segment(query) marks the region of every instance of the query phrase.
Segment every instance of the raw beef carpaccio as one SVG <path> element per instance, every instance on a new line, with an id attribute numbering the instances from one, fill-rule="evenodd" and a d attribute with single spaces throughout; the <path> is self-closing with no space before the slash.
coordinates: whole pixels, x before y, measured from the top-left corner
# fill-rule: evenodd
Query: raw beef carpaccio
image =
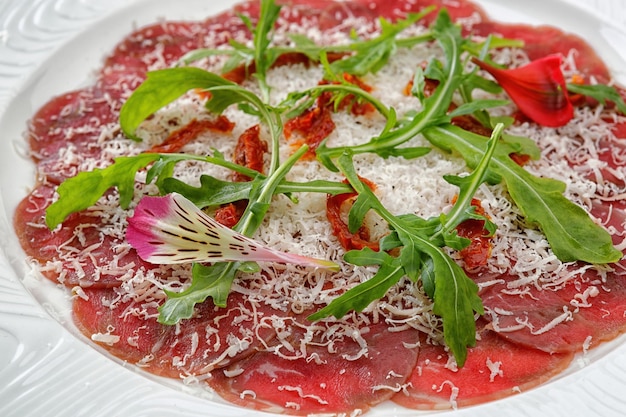
<path id="1" fill-rule="evenodd" d="M 263 265 L 259 272 L 237 275 L 226 307 L 217 307 L 210 299 L 196 306 L 193 317 L 171 326 L 156 320 L 167 291 L 179 291 L 190 285 L 191 265 L 153 265 L 141 259 L 124 237 L 127 219 L 140 195 L 157 193 L 154 186 L 137 181 L 137 196 L 129 211 L 120 210 L 116 190 L 108 190 L 97 204 L 71 216 L 53 231 L 45 226 L 45 210 L 55 199 L 56 186 L 79 172 L 106 167 L 117 157 L 156 151 L 207 154 L 214 150 L 258 171 L 268 150 L 260 140 L 266 133 L 250 115 L 229 109 L 219 116 L 206 113 L 202 104 L 207 95 L 192 91 L 180 103 L 156 114 L 140 127 L 141 143 L 123 136 L 117 119 L 123 103 L 151 70 L 175 66 L 184 55 L 199 48 L 228 48 L 231 41 L 248 42 L 252 35 L 237 13 L 257 19 L 260 8 L 252 2 L 199 22 L 161 22 L 132 32 L 107 56 L 92 85 L 53 98 L 32 117 L 27 133 L 33 161 L 38 167 L 37 183 L 15 211 L 15 231 L 34 268 L 46 278 L 66 286 L 71 296 L 76 327 L 115 356 L 154 374 L 183 379 L 187 384 L 206 384 L 229 402 L 266 411 L 291 414 L 363 412 L 387 400 L 418 410 L 454 408 L 494 400 L 538 386 L 568 367 L 574 356 L 623 332 L 626 326 L 626 290 L 624 261 L 608 265 L 558 261 L 538 232 L 515 218 L 501 221 L 509 227 L 495 233 L 488 262 L 466 271 L 478 285 L 486 313 L 477 320 L 477 346 L 469 349 L 466 365 L 458 368 L 442 340 L 441 325 L 423 291 L 407 280 L 363 312 L 312 323 L 306 317 L 345 289 L 371 276 L 371 271 L 344 265 L 337 274 L 282 265 Z M 280 13 L 275 42 L 287 42 L 287 33 L 296 31 L 322 43 L 349 42 L 353 33 L 365 38 L 377 35 L 379 16 L 393 21 L 431 5 L 446 7 L 468 36 L 484 37 L 494 33 L 525 40 L 525 46 L 500 52 L 502 63 L 516 65 L 554 53 L 563 54 L 565 71 L 588 81 L 610 82 L 609 71 L 585 41 L 554 28 L 497 23 L 470 1 L 383 0 L 342 2 L 299 0 L 287 2 Z M 578 100 L 573 121 L 559 129 L 543 129 L 516 113 L 512 133 L 533 138 L 543 150 L 542 162 L 528 164 L 541 175 L 562 174 L 571 194 L 612 234 L 615 247 L 624 248 L 626 159 L 623 116 L 590 100 Z M 346 237 L 342 211 L 351 198 L 304 195 L 296 202 L 279 198 L 258 238 L 284 250 L 305 249 L 311 256 L 340 258 L 345 250 L 370 247 L 377 251 L 381 231 L 375 227 Z M 455 198 L 455 189 L 441 180 L 441 174 L 464 172 L 463 161 L 432 151 L 422 166 L 399 158 L 363 159 L 363 177 L 395 212 L 411 211 L 426 217 L 441 212 Z M 428 44 L 426 52 L 399 51 L 379 73 L 362 78 L 373 94 L 394 105 L 400 115 L 410 110 L 414 99 L 403 93 L 416 67 L 424 62 L 435 47 Z M 324 136 L 341 144 L 361 135 L 368 138 L 384 123 L 374 110 L 357 114 L 347 109 L 319 110 L 325 120 Z M 320 66 L 302 58 L 290 57 L 269 70 L 274 95 L 284 97 L 283 89 L 316 86 L 323 76 Z M 488 217 L 516 216 L 514 209 L 503 207 L 507 191 L 490 189 L 477 196 Z M 310 129 L 318 129 L 317 119 L 295 122 L 283 150 L 287 155 Z M 294 178 L 314 179 L 324 169 L 310 157 L 294 168 Z M 246 201 L 218 208 L 215 215 L 230 227 L 236 223 Z M 182 180 L 197 179 L 206 167 L 191 163 L 175 169 Z M 194 64 L 218 71 L 224 61 L 211 56 Z M 239 68 L 226 74 L 243 85 L 255 81 Z M 248 181 L 212 166 L 210 174 L 232 181 Z M 436 15 L 436 10 L 417 24 L 414 33 L 423 33 Z M 342 180 L 330 172 L 328 179 Z"/>

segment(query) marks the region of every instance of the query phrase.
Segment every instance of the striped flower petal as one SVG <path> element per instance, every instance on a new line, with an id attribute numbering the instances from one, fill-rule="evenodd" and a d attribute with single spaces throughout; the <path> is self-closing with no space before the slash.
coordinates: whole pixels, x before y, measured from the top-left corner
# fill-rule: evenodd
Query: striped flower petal
<path id="1" fill-rule="evenodd" d="M 190 201 L 181 195 L 175 193 L 160 197 L 144 197 L 137 206 L 133 215 L 128 221 L 126 236 L 129 243 L 135 248 L 142 259 L 153 264 L 169 264 L 193 262 L 243 261 L 262 261 L 297 264 L 302 266 L 319 267 L 337 270 L 339 266 L 333 262 L 278 251 L 263 245 L 219 223 L 199 209 Z"/>
<path id="2" fill-rule="evenodd" d="M 567 124 L 573 117 L 574 113 L 573 106 L 569 98 L 566 84 L 561 68 L 561 55 L 550 55 L 543 58 L 538 59 L 518 68 L 510 69 L 499 69 L 475 58 L 471 60 L 482 69 L 490 73 L 503 88 L 522 113 L 535 122 L 545 127 L 558 127 Z"/>

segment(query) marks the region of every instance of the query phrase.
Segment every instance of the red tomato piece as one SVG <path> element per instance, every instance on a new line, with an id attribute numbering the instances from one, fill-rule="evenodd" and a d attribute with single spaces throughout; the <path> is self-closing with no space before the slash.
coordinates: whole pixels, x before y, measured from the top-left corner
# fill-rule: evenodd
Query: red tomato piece
<path id="1" fill-rule="evenodd" d="M 205 119 L 201 120 L 194 119 L 186 125 L 176 130 L 169 135 L 164 142 L 151 148 L 148 152 L 157 153 L 171 153 L 178 152 L 188 143 L 194 140 L 200 135 L 208 131 L 213 131 L 223 133 L 230 133 L 234 127 L 234 123 L 230 122 L 227 117 L 220 115 L 214 120 Z"/>
<path id="2" fill-rule="evenodd" d="M 353 199 L 357 197 L 357 193 L 345 193 L 327 197 L 327 217 L 331 225 L 333 233 L 337 238 L 342 246 L 346 250 L 359 250 L 368 247 L 375 251 L 379 251 L 379 243 L 376 241 L 371 241 L 369 230 L 366 226 L 361 226 L 356 233 L 352 233 L 343 219 L 342 213 L 344 204 L 351 204 Z M 363 180 L 370 188 L 375 189 L 375 185 L 367 180 Z"/>

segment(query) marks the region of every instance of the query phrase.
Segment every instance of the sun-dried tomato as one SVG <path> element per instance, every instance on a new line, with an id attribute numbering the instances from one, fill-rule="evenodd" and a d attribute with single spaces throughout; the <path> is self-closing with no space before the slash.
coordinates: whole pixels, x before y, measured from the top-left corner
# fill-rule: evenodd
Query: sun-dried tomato
<path id="1" fill-rule="evenodd" d="M 470 240 L 470 245 L 461 250 L 460 254 L 465 264 L 466 268 L 471 269 L 477 268 L 486 264 L 491 255 L 493 245 L 492 242 L 493 238 L 485 228 L 485 221 L 476 219 L 468 219 L 459 224 L 456 229 L 459 236 L 465 237 Z M 475 207 L 476 213 L 486 217 L 486 213 L 482 207 L 479 199 L 472 199 L 471 205 Z"/>
<path id="2" fill-rule="evenodd" d="M 234 123 L 230 121 L 227 117 L 221 115 L 214 120 L 206 119 L 199 120 L 194 119 L 184 126 L 174 131 L 160 144 L 152 147 L 148 152 L 153 153 L 172 153 L 177 152 L 188 143 L 194 140 L 200 135 L 208 131 L 214 131 L 222 133 L 228 133 L 232 131 L 234 127 Z"/>
<path id="3" fill-rule="evenodd" d="M 330 111 L 327 106 L 318 106 L 316 105 L 298 116 L 286 122 L 284 126 L 284 135 L 288 140 L 295 130 L 302 136 L 302 141 L 293 143 L 298 146 L 304 143 L 309 146 L 309 150 L 305 156 L 308 159 L 315 159 L 315 151 L 322 141 L 328 137 L 332 133 L 335 128 L 335 124 L 332 119 Z"/>
<path id="4" fill-rule="evenodd" d="M 298 132 L 302 137 L 301 141 L 294 142 L 294 145 L 298 146 L 304 143 L 309 146 L 309 150 L 305 157 L 312 160 L 315 156 L 315 151 L 322 141 L 328 137 L 334 130 L 336 126 L 332 118 L 332 111 L 336 109 L 330 92 L 325 92 L 318 97 L 314 106 L 308 109 L 300 115 L 293 118 L 286 122 L 284 128 L 284 135 L 288 139 L 292 136 L 293 132 Z M 363 115 L 375 110 L 372 104 L 358 101 L 353 95 L 348 95 L 342 99 L 337 109 L 340 110 L 347 108 L 355 115 Z M 372 87 L 368 85 L 355 76 L 348 74 L 344 74 L 344 79 L 348 82 L 357 86 L 367 92 L 371 91 Z M 320 81 L 321 86 L 329 83 L 326 81 Z"/>
<path id="5" fill-rule="evenodd" d="M 245 131 L 239 138 L 234 151 L 234 157 L 233 159 L 236 164 L 255 170 L 259 172 L 263 172 L 264 158 L 264 154 L 268 151 L 267 143 L 260 138 L 260 128 L 258 124 Z M 233 175 L 233 181 L 239 182 L 248 181 L 252 179 L 247 176 L 236 172 Z"/>
<path id="6" fill-rule="evenodd" d="M 333 233 L 338 239 L 340 243 L 345 250 L 359 250 L 368 247 L 375 251 L 379 251 L 379 243 L 370 240 L 370 234 L 369 229 L 365 226 L 361 226 L 357 232 L 353 233 L 349 231 L 348 226 L 344 221 L 342 217 L 342 206 L 347 203 L 352 204 L 353 200 L 357 197 L 357 193 L 343 193 L 345 194 L 331 195 L 327 196 L 327 217 L 331 225 Z M 375 185 L 364 178 L 360 179 L 374 191 Z"/>
<path id="7" fill-rule="evenodd" d="M 231 228 L 235 226 L 239 221 L 246 207 L 246 200 L 241 200 L 233 203 L 226 204 L 218 208 L 215 213 L 214 217 L 216 221 L 223 225 Z"/>
<path id="8" fill-rule="evenodd" d="M 267 151 L 267 144 L 260 138 L 260 129 L 259 125 L 255 125 L 241 133 L 234 151 L 233 161 L 238 164 L 262 173 L 264 165 L 264 155 Z M 215 215 L 215 219 L 220 223 L 231 228 L 237 224 L 244 212 L 247 204 L 247 200 L 240 200 L 232 203 L 226 204 L 216 210 Z M 251 180 L 251 178 L 238 172 L 233 172 L 233 181 L 238 182 L 243 182 Z"/>

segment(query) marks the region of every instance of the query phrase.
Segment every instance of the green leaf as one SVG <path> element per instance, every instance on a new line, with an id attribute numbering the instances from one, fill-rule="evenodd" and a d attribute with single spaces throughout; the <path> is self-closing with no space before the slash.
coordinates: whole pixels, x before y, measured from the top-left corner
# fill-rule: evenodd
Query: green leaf
<path id="1" fill-rule="evenodd" d="M 400 19 L 392 23 L 383 18 L 380 18 L 381 34 L 377 37 L 367 40 L 354 42 L 350 47 L 354 52 L 354 54 L 346 58 L 336 61 L 331 64 L 331 69 L 334 74 L 347 73 L 360 76 L 379 71 L 388 61 L 391 56 L 395 53 L 398 47 L 399 42 L 396 36 L 435 9 L 430 7 L 417 14 L 409 14 L 406 19 Z M 419 42 L 429 39 L 422 37 L 413 41 Z"/>
<path id="2" fill-rule="evenodd" d="M 400 263 L 387 255 L 390 261 L 382 264 L 376 274 L 371 278 L 365 282 L 354 287 L 335 299 L 325 307 L 308 317 L 309 321 L 316 321 L 332 315 L 337 318 L 341 318 L 349 311 L 353 310 L 359 312 L 364 310 L 368 305 L 384 296 L 390 288 L 398 282 L 405 274 L 403 268 Z"/>
<path id="3" fill-rule="evenodd" d="M 159 154 L 143 154 L 132 157 L 119 157 L 109 166 L 103 169 L 96 169 L 86 172 L 82 172 L 73 177 L 66 180 L 56 189 L 60 197 L 46 209 L 46 223 L 50 229 L 53 229 L 65 220 L 70 214 L 82 211 L 92 206 L 112 187 L 117 187 L 120 195 L 120 204 L 121 208 L 127 208 L 133 198 L 136 173 L 159 158 Z"/>
<path id="4" fill-rule="evenodd" d="M 396 147 L 388 150 L 389 151 L 384 154 L 388 157 L 401 157 L 408 160 L 413 159 L 424 156 L 429 153 L 433 149 L 426 147 Z"/>
<path id="5" fill-rule="evenodd" d="M 281 7 L 277 5 L 273 0 L 261 0 L 260 7 L 259 18 L 256 27 L 252 28 L 254 49 L 255 76 L 258 80 L 260 85 L 263 102 L 268 103 L 269 99 L 269 87 L 266 82 L 266 74 L 279 55 L 278 51 L 269 47 L 273 37 L 273 30 L 277 19 L 278 19 Z"/>
<path id="6" fill-rule="evenodd" d="M 319 61 L 319 58 L 322 53 L 325 52 L 325 48 L 316 44 L 313 40 L 306 36 L 301 34 L 288 34 L 289 38 L 292 40 L 295 45 L 295 50 L 306 55 L 310 59 L 313 61 Z"/>
<path id="7" fill-rule="evenodd" d="M 381 265 L 390 260 L 389 256 L 386 252 L 382 251 L 375 251 L 370 248 L 366 247 L 360 250 L 351 250 L 347 252 L 344 256 L 344 260 L 347 262 L 357 266 Z"/>
<path id="8" fill-rule="evenodd" d="M 535 177 L 510 159 L 508 149 L 498 147 L 489 167 L 490 179 L 499 178 L 505 181 L 511 197 L 529 222 L 539 225 L 556 256 L 563 262 L 580 261 L 602 264 L 615 262 L 622 258 L 622 253 L 613 246 L 610 234 L 592 220 L 584 209 L 569 200 L 563 194 L 566 184 L 553 179 Z M 431 143 L 444 149 L 454 149 L 464 158 L 469 166 L 473 168 L 486 150 L 486 138 L 453 126 L 449 125 L 432 127 L 424 131 L 424 135 Z"/>
<path id="9" fill-rule="evenodd" d="M 199 264 L 194 264 L 192 272 L 192 284 L 186 289 L 178 293 L 169 291 L 166 291 L 167 299 L 164 304 L 158 308 L 159 314 L 158 321 L 163 324 L 174 325 L 184 319 L 191 318 L 196 304 L 204 302 L 208 297 L 212 298 L 215 305 L 225 307 L 232 283 L 241 264 L 237 262 L 222 263 L 206 266 Z"/>
<path id="10" fill-rule="evenodd" d="M 522 48 L 525 44 L 523 40 L 499 37 L 491 34 L 483 41 L 479 42 L 469 42 L 465 45 L 464 49 L 482 60 L 487 57 L 487 53 L 490 49 L 513 48 Z"/>
<path id="11" fill-rule="evenodd" d="M 401 247 L 399 256 L 395 258 L 390 255 L 373 256 L 372 252 L 364 251 L 362 256 L 351 255 L 360 263 L 370 259 L 372 263 L 380 265 L 374 282 L 367 281 L 353 288 L 316 314 L 313 318 L 323 317 L 332 314 L 338 317 L 353 308 L 364 308 L 387 287 L 390 281 L 405 275 L 414 281 L 421 278 L 428 295 L 432 297 L 436 313 L 442 318 L 444 325 L 444 337 L 460 366 L 464 363 L 467 353 L 466 346 L 473 346 L 475 342 L 475 330 L 474 313 L 483 314 L 482 302 L 478 296 L 478 288 L 458 265 L 440 248 L 447 241 L 442 235 L 442 226 L 440 218 L 424 220 L 413 214 L 397 216 L 389 213 L 368 186 L 362 183 L 357 174 L 350 153 L 346 152 L 338 159 L 338 165 L 352 186 L 364 202 L 358 210 L 361 214 L 366 206 L 375 211 L 389 224 L 392 233 L 384 241 L 384 248 Z M 462 202 L 456 210 L 460 211 L 464 206 L 469 194 L 477 188 L 483 178 L 487 176 L 485 172 L 492 154 L 496 148 L 494 143 L 483 157 L 483 165 L 474 176 L 462 181 Z M 452 227 L 457 216 L 453 208 L 453 220 L 447 220 L 447 226 Z"/>
<path id="12" fill-rule="evenodd" d="M 626 104 L 623 97 L 621 95 L 618 90 L 613 87 L 599 84 L 597 85 L 584 85 L 569 83 L 571 84 L 567 84 L 567 90 L 572 93 L 585 95 L 596 100 L 604 105 L 609 101 L 614 103 L 622 114 L 626 115 Z"/>
<path id="13" fill-rule="evenodd" d="M 539 160 L 541 156 L 541 149 L 537 145 L 535 141 L 527 137 L 516 136 L 507 134 L 503 134 L 501 137 L 501 142 L 502 153 L 507 152 L 509 155 L 513 153 L 529 156 L 532 160 Z"/>
<path id="14" fill-rule="evenodd" d="M 481 100 L 475 100 L 461 105 L 449 113 L 449 117 L 454 117 L 464 115 L 469 115 L 479 111 L 485 110 L 489 108 L 497 107 L 506 105 L 510 103 L 510 101 L 506 100 L 486 99 Z"/>
<path id="15" fill-rule="evenodd" d="M 363 223 L 363 221 L 367 213 L 372 209 L 372 205 L 370 197 L 371 193 L 360 193 L 357 197 L 352 206 L 349 212 L 348 221 L 348 230 L 352 233 L 356 233 Z"/>
<path id="16" fill-rule="evenodd" d="M 228 53 L 229 57 L 228 59 L 222 67 L 220 71 L 222 75 L 235 70 L 242 65 L 247 74 L 250 66 L 254 61 L 254 50 L 246 45 L 231 39 L 228 44 L 232 47 L 232 50 L 223 49 L 224 53 Z"/>
<path id="17" fill-rule="evenodd" d="M 178 61 L 179 65 L 184 66 L 188 65 L 192 63 L 208 57 L 220 55 L 230 55 L 232 59 L 238 56 L 235 46 L 232 50 L 218 49 L 204 48 L 196 49 L 189 52 L 184 55 Z"/>
<path id="18" fill-rule="evenodd" d="M 456 176 L 446 176 L 445 179 L 450 183 L 458 186 L 460 190 L 456 202 L 450 211 L 442 217 L 446 220 L 443 226 L 443 231 L 448 234 L 453 232 L 456 236 L 456 227 L 468 218 L 476 218 L 477 216 L 473 214 L 474 210 L 471 206 L 471 202 L 480 185 L 486 181 L 489 176 L 489 167 L 498 146 L 498 142 L 504 125 L 499 124 L 495 128 L 483 154 L 479 162 L 472 173 L 464 177 Z M 489 222 L 486 218 L 482 218 L 485 222 Z"/>
<path id="19" fill-rule="evenodd" d="M 146 79 L 132 94 L 122 107 L 120 114 L 120 122 L 123 132 L 130 138 L 138 139 L 135 134 L 136 128 L 147 118 L 158 110 L 174 101 L 189 91 L 198 88 L 208 90 L 220 86 L 228 86 L 232 87 L 231 91 L 236 91 L 237 85 L 217 75 L 201 69 L 192 67 L 185 67 L 181 68 L 173 68 L 149 72 Z M 216 92 L 210 101 L 210 109 L 218 113 L 224 110 L 229 105 L 242 100 L 236 93 Z"/>
<path id="20" fill-rule="evenodd" d="M 168 178 L 163 181 L 162 190 L 166 193 L 177 192 L 184 196 L 200 208 L 209 207 L 213 207 L 241 200 L 248 199 L 253 186 L 253 182 L 237 182 L 225 181 L 203 174 L 200 178 L 200 187 L 194 187 L 174 178 Z"/>
<path id="21" fill-rule="evenodd" d="M 475 345 L 475 335 L 476 331 L 474 313 L 483 314 L 484 312 L 481 299 L 478 295 L 478 287 L 452 259 L 439 250 L 430 252 L 433 268 L 433 275 L 435 279 L 435 286 L 433 312 L 442 318 L 445 342 L 452 352 L 459 367 L 463 366 L 467 357 L 467 348 Z"/>
<path id="22" fill-rule="evenodd" d="M 437 62 L 430 67 L 438 66 L 440 69 L 436 78 L 441 82 L 432 95 L 423 99 L 423 109 L 409 121 L 392 130 L 386 130 L 380 135 L 363 144 L 350 147 L 349 151 L 355 154 L 362 153 L 375 153 L 384 158 L 398 154 L 395 148 L 412 139 L 428 126 L 440 124 L 449 120 L 447 113 L 455 93 L 464 80 L 464 67 L 460 57 L 464 42 L 459 27 L 452 22 L 448 13 L 442 8 L 432 28 L 432 35 L 438 42 L 445 54 L 445 63 Z M 338 157 L 345 151 L 346 147 L 329 148 L 323 143 L 318 149 L 318 157 L 329 169 L 333 170 L 332 158 Z"/>
<path id="23" fill-rule="evenodd" d="M 475 73 L 470 73 L 466 80 L 466 84 L 470 90 L 475 89 L 479 89 L 492 94 L 497 94 L 502 92 L 502 87 L 494 81 L 480 76 Z"/>

